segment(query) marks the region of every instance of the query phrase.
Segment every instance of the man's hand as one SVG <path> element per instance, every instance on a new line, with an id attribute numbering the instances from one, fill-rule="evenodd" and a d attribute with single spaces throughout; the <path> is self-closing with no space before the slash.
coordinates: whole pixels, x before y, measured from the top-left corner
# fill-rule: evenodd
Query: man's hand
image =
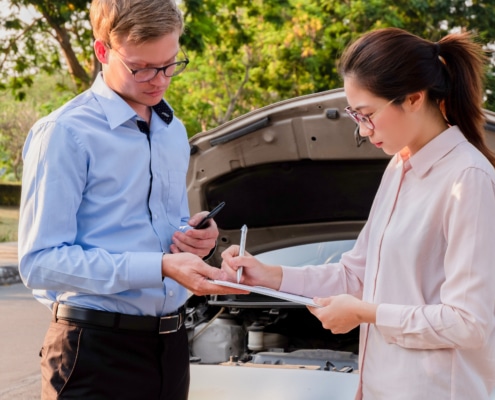
<path id="1" fill-rule="evenodd" d="M 211 294 L 246 294 L 247 292 L 214 284 L 208 281 L 213 279 L 222 280 L 226 280 L 227 276 L 226 272 L 218 268 L 209 266 L 198 256 L 185 252 L 187 253 L 169 254 L 164 254 L 162 258 L 162 276 L 169 277 L 173 279 L 196 295 L 201 296 Z"/>
<path id="2" fill-rule="evenodd" d="M 186 252 L 194 254 L 202 258 L 210 254 L 211 250 L 215 248 L 219 232 L 216 224 L 214 220 L 210 218 L 208 227 L 201 229 L 190 229 L 185 232 L 176 231 L 172 237 L 173 244 L 170 247 L 171 252 L 175 254 L 177 253 Z M 204 211 L 194 215 L 189 221 L 189 225 L 193 227 L 197 225 L 209 212 Z"/>

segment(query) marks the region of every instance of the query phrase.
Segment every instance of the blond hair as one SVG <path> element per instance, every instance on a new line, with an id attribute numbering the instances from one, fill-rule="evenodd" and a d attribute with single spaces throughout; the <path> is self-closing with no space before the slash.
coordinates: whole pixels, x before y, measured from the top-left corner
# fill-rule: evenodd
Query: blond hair
<path id="1" fill-rule="evenodd" d="M 174 0 L 93 0 L 90 9 L 90 19 L 95 39 L 100 40 L 110 45 L 124 41 L 139 45 L 150 40 L 156 39 L 168 34 L 176 32 L 182 35 L 184 28 L 183 15 Z"/>

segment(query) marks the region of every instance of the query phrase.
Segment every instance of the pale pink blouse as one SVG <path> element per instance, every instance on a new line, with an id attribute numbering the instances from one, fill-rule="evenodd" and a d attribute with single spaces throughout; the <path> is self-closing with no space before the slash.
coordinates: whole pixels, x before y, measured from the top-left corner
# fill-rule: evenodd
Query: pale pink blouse
<path id="1" fill-rule="evenodd" d="M 365 400 L 382 399 L 486 400 L 495 387 L 495 170 L 486 158 L 467 141 L 455 125 L 435 138 L 404 163 L 399 155 L 394 156 L 386 170 L 372 207 L 368 221 L 359 236 L 354 248 L 343 256 L 339 263 L 301 268 L 283 267 L 283 278 L 280 290 L 308 296 L 326 297 L 342 293 L 350 293 L 370 303 L 378 304 L 376 324 L 361 324 L 360 361 L 361 384 L 356 398 Z"/>

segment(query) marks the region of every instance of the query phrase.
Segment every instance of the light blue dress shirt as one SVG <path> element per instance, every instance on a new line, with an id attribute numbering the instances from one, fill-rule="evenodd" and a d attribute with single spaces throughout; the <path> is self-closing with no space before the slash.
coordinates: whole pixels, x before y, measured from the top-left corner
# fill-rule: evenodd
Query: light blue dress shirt
<path id="1" fill-rule="evenodd" d="M 107 86 L 100 74 L 91 88 L 35 124 L 27 137 L 23 153 L 24 163 L 19 231 L 19 266 L 22 279 L 38 300 L 50 307 L 57 301 L 64 304 L 127 314 L 160 316 L 177 310 L 187 299 L 187 290 L 169 277 L 162 280 L 161 271 L 162 252 L 168 252 L 173 233 L 188 222 L 189 216 L 186 182 L 190 148 L 184 124 L 176 118 L 168 125 L 153 110 L 149 139 L 137 127 L 137 114 L 124 100 Z"/>

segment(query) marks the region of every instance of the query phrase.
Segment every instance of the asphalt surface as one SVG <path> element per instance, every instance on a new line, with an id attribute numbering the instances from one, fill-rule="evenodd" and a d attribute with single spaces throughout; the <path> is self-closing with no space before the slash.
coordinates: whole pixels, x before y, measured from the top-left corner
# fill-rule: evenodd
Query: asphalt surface
<path id="1" fill-rule="evenodd" d="M 0 400 L 31 400 L 40 399 L 41 384 L 39 351 L 51 317 L 49 310 L 34 299 L 30 291 L 21 282 L 17 270 L 17 243 L 0 243 L 0 379 Z"/>
<path id="2" fill-rule="evenodd" d="M 17 242 L 2 242 L 0 245 L 0 285 L 5 285 L 17 283 L 21 282 L 18 272 L 17 251 Z"/>

